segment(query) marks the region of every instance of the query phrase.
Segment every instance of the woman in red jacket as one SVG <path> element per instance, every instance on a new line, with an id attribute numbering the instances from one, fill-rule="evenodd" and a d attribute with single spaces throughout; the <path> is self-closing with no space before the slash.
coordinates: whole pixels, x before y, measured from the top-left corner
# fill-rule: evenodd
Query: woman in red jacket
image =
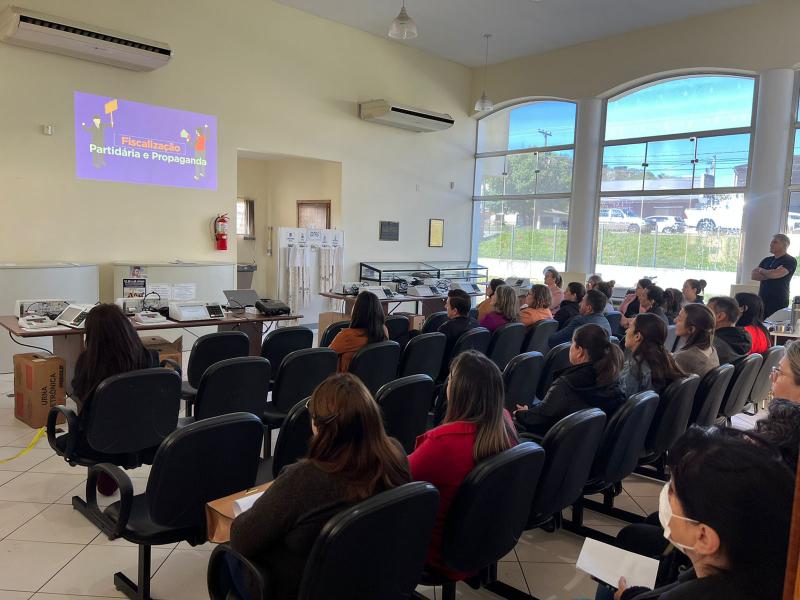
<path id="1" fill-rule="evenodd" d="M 504 390 L 501 372 L 495 364 L 484 355 L 474 351 L 467 351 L 458 355 L 452 362 L 447 387 L 447 411 L 442 425 L 418 437 L 415 451 L 408 457 L 413 480 L 428 481 L 439 489 L 440 501 L 427 559 L 427 563 L 452 579 L 466 579 L 471 573 L 456 573 L 445 566 L 441 554 L 442 537 L 446 518 L 459 486 L 477 463 L 517 444 L 517 435 L 510 416 L 504 408 Z"/>
<path id="2" fill-rule="evenodd" d="M 758 295 L 750 293 L 737 293 L 735 298 L 740 307 L 741 315 L 736 324 L 737 327 L 743 327 L 750 335 L 752 342 L 749 354 L 759 353 L 763 354 L 772 346 L 771 337 L 763 322 L 764 303 Z"/>

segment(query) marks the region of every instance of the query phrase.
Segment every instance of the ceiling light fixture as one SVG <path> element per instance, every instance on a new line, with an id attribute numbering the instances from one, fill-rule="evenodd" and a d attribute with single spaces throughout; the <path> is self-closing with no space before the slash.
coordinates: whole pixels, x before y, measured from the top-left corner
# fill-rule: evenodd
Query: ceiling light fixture
<path id="1" fill-rule="evenodd" d="M 408 14 L 406 10 L 404 0 L 400 11 L 398 15 L 393 21 L 388 32 L 388 36 L 395 39 L 412 39 L 418 37 L 418 32 L 416 24 L 412 18 Z"/>
<path id="2" fill-rule="evenodd" d="M 486 40 L 486 48 L 484 70 L 483 93 L 474 106 L 474 111 L 484 112 L 493 110 L 494 106 L 493 102 L 486 96 L 486 86 L 488 63 L 488 50 L 490 34 L 483 34 L 483 36 Z"/>

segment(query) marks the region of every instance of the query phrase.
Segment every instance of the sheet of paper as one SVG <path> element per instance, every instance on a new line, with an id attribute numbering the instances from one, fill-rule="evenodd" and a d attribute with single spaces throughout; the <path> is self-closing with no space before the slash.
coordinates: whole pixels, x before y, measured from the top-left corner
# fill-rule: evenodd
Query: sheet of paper
<path id="1" fill-rule="evenodd" d="M 233 502 L 233 511 L 235 516 L 238 516 L 242 513 L 250 509 L 263 494 L 265 492 L 262 491 L 250 494 L 238 499 Z"/>
<path id="2" fill-rule="evenodd" d="M 196 283 L 177 283 L 172 286 L 172 300 L 177 301 L 188 301 L 196 299 Z"/>
<path id="3" fill-rule="evenodd" d="M 172 286 L 169 284 L 156 283 L 152 283 L 148 285 L 148 293 L 157 293 L 160 297 L 161 301 L 165 303 L 172 299 Z"/>
<path id="4" fill-rule="evenodd" d="M 624 550 L 615 547 L 587 537 L 576 564 L 577 568 L 602 581 L 617 588 L 620 577 L 625 577 L 629 587 L 642 586 L 650 589 L 654 588 L 659 562 L 653 559 Z"/>

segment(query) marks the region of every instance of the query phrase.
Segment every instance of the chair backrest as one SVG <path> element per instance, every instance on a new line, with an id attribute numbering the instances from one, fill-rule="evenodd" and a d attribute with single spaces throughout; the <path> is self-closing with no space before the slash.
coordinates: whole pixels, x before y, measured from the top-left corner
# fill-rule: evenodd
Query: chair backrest
<path id="1" fill-rule="evenodd" d="M 674 443 L 687 429 L 694 399 L 700 380 L 698 375 L 692 374 L 684 378 L 673 382 L 663 392 L 649 430 L 645 444 L 645 450 L 648 455 L 659 456 L 671 448 Z"/>
<path id="2" fill-rule="evenodd" d="M 563 418 L 549 429 L 541 444 L 545 452 L 545 462 L 532 506 L 529 525 L 534 526 L 540 519 L 536 517 L 548 517 L 571 505 L 581 496 L 602 439 L 607 419 L 605 413 L 596 407 L 579 411 Z"/>
<path id="3" fill-rule="evenodd" d="M 190 385 L 196 388 L 203 374 L 208 367 L 215 363 L 225 359 L 249 356 L 249 339 L 245 333 L 240 331 L 226 331 L 203 335 L 196 339 L 192 347 L 187 366 L 187 378 Z"/>
<path id="4" fill-rule="evenodd" d="M 539 380 L 541 376 L 544 364 L 544 356 L 539 352 L 532 351 L 520 354 L 509 361 L 503 372 L 503 378 L 505 390 L 505 407 L 511 412 L 515 411 L 518 404 L 528 406 L 535 398 Z"/>
<path id="5" fill-rule="evenodd" d="M 499 327 L 492 333 L 487 351 L 487 355 L 499 368 L 501 372 L 512 358 L 520 354 L 523 340 L 526 332 L 525 326 L 522 323 L 514 322 L 505 324 Z"/>
<path id="6" fill-rule="evenodd" d="M 393 341 L 384 341 L 373 344 L 369 344 L 361 348 L 354 356 L 349 368 L 350 373 L 359 377 L 374 397 L 380 387 L 396 378 L 400 355 L 400 345 Z"/>
<path id="7" fill-rule="evenodd" d="M 276 410 L 287 413 L 297 403 L 310 396 L 316 387 L 329 376 L 336 372 L 338 359 L 335 351 L 328 348 L 309 348 L 295 351 L 286 356 L 278 369 L 272 393 L 272 403 Z"/>
<path id="8" fill-rule="evenodd" d="M 439 494 L 435 487 L 425 482 L 414 482 L 383 492 L 337 514 L 322 529 L 307 560 L 298 598 L 304 600 L 397 600 L 411 598 L 423 569 L 438 506 Z"/>
<path id="9" fill-rule="evenodd" d="M 537 391 L 538 398 L 542 399 L 553 382 L 555 373 L 571 366 L 569 358 L 569 349 L 572 342 L 565 342 L 556 346 L 549 350 L 544 359 L 544 364 Z"/>
<path id="10" fill-rule="evenodd" d="M 544 450 L 537 443 L 525 442 L 480 462 L 468 475 L 460 486 L 445 521 L 442 545 L 442 554 L 445 564 L 454 570 L 471 572 L 479 570 L 498 561 L 515 547 L 526 524 L 537 485 L 545 459 Z"/>
<path id="11" fill-rule="evenodd" d="M 488 329 L 481 327 L 475 327 L 461 334 L 455 344 L 451 356 L 451 360 L 460 353 L 467 350 L 475 350 L 481 353 L 486 354 L 490 342 L 491 334 Z"/>
<path id="12" fill-rule="evenodd" d="M 421 328 L 420 333 L 425 334 L 434 332 L 438 332 L 439 327 L 449 319 L 446 311 L 439 311 L 431 314 L 427 316 Z"/>
<path id="13" fill-rule="evenodd" d="M 157 447 L 177 426 L 180 403 L 181 379 L 176 371 L 165 368 L 153 368 L 124 373 L 107 378 L 99 384 L 88 407 L 85 436 L 89 446 L 98 452 L 109 454 L 126 454 Z"/>
<path id="14" fill-rule="evenodd" d="M 608 422 L 590 474 L 592 480 L 610 484 L 620 482 L 634 471 L 643 452 L 647 435 L 659 402 L 659 395 L 652 391 L 644 391 L 630 397 L 614 414 Z"/>
<path id="15" fill-rule="evenodd" d="M 246 489 L 254 484 L 257 473 L 263 436 L 263 427 L 260 419 L 250 413 L 233 413 L 199 421 L 177 430 L 165 439 L 157 451 L 147 483 L 146 494 L 150 517 L 159 525 L 172 528 L 195 527 L 205 536 L 205 506 L 207 502 Z"/>
<path id="16" fill-rule="evenodd" d="M 677 339 L 677 328 L 675 324 L 667 326 L 667 335 L 664 346 L 668 352 L 673 352 L 674 350 L 675 343 Z"/>
<path id="17" fill-rule="evenodd" d="M 773 367 L 777 367 L 785 354 L 785 346 L 773 346 L 766 351 L 763 355 L 763 362 L 755 381 L 750 394 L 750 401 L 757 404 L 764 401 L 768 396 L 771 390 L 771 371 Z"/>
<path id="18" fill-rule="evenodd" d="M 261 348 L 261 356 L 268 360 L 275 370 L 279 367 L 283 359 L 290 353 L 294 351 L 313 347 L 313 332 L 310 328 L 303 326 L 292 326 L 274 330 L 267 334 L 263 341 Z M 273 372 L 273 376 L 277 373 Z"/>
<path id="19" fill-rule="evenodd" d="M 198 388 L 195 409 L 195 419 L 199 420 L 230 413 L 246 412 L 261 416 L 266 405 L 271 371 L 270 361 L 262 357 L 240 357 L 221 361 L 210 366 L 202 376 Z"/>
<path id="20" fill-rule="evenodd" d="M 434 379 L 438 377 L 444 357 L 447 339 L 444 333 L 435 332 L 420 334 L 410 339 L 402 353 L 397 374 L 401 377 L 418 374 L 424 374 Z"/>
<path id="21" fill-rule="evenodd" d="M 277 477 L 283 467 L 294 463 L 307 455 L 312 435 L 310 416 L 304 400 L 294 405 L 289 411 L 281 427 L 277 438 L 273 457 L 272 470 L 273 478 Z"/>
<path id="22" fill-rule="evenodd" d="M 385 318 L 385 325 L 388 331 L 389 336 L 389 340 L 397 342 L 403 348 L 408 341 L 409 337 L 409 319 L 404 315 L 390 315 Z"/>
<path id="23" fill-rule="evenodd" d="M 394 380 L 382 386 L 378 391 L 375 397 L 376 402 L 382 411 L 386 433 L 395 438 L 401 443 L 407 454 L 414 450 L 416 437 L 425 432 L 434 391 L 434 380 L 427 375 L 412 375 Z"/>
<path id="24" fill-rule="evenodd" d="M 751 354 L 735 362 L 733 375 L 724 395 L 719 415 L 729 419 L 742 412 L 749 398 L 755 381 L 763 362 L 762 354 Z"/>
<path id="25" fill-rule="evenodd" d="M 618 311 L 606 312 L 604 316 L 607 318 L 611 329 L 611 334 L 617 337 L 624 337 L 625 332 L 621 326 L 621 321 L 622 313 Z"/>
<path id="26" fill-rule="evenodd" d="M 319 347 L 328 347 L 339 332 L 344 328 L 348 328 L 350 324 L 350 320 L 342 320 L 330 324 L 319 337 Z"/>
<path id="27" fill-rule="evenodd" d="M 688 425 L 697 425 L 703 427 L 707 427 L 714 424 L 721 406 L 724 394 L 732 378 L 734 366 L 726 363 L 711 370 L 702 377 L 694 398 L 692 411 Z"/>
<path id="28" fill-rule="evenodd" d="M 534 351 L 546 354 L 549 348 L 548 338 L 558 330 L 558 322 L 553 319 L 545 319 L 537 322 L 527 328 L 527 331 L 521 347 L 522 352 L 529 352 Z"/>

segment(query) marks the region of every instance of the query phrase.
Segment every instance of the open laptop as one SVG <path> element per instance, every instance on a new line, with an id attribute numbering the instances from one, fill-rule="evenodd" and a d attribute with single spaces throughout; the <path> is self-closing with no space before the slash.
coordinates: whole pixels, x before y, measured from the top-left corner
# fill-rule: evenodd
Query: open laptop
<path id="1" fill-rule="evenodd" d="M 229 308 L 236 309 L 236 308 L 253 307 L 260 298 L 255 290 L 249 289 L 245 290 L 222 290 L 227 300 Z"/>

